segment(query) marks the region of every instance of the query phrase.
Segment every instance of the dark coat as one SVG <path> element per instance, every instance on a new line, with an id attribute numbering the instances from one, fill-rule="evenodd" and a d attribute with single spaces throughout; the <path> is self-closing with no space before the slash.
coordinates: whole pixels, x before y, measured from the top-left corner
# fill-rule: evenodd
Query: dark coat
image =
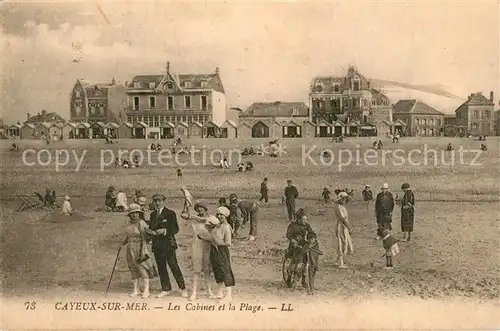
<path id="1" fill-rule="evenodd" d="M 179 228 L 176 215 L 174 211 L 164 207 L 160 215 L 157 215 L 157 211 L 155 209 L 150 215 L 150 222 L 149 227 L 151 230 L 166 229 L 167 231 L 166 235 L 162 235 L 154 236 L 153 239 L 152 248 L 153 252 L 164 252 L 173 251 L 177 249 L 177 244 L 175 239 L 175 235 L 179 232 Z"/>
<path id="2" fill-rule="evenodd" d="M 288 201 L 297 199 L 298 195 L 298 191 L 296 187 L 292 185 L 293 186 L 287 186 L 285 189 L 284 195 L 286 199 Z"/>
<path id="3" fill-rule="evenodd" d="M 403 232 L 409 232 L 413 231 L 414 219 L 414 210 L 415 200 L 413 192 L 411 190 L 407 190 L 401 200 L 401 226 Z"/>
<path id="4" fill-rule="evenodd" d="M 377 195 L 375 205 L 375 210 L 377 219 L 377 223 L 388 223 L 392 222 L 392 213 L 395 205 L 394 198 L 391 192 L 387 191 L 385 192 L 381 192 Z"/>

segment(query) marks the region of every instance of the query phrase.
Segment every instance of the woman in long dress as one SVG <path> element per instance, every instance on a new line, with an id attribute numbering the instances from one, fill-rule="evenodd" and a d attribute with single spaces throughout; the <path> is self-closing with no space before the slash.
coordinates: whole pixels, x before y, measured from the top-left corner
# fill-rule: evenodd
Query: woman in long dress
<path id="1" fill-rule="evenodd" d="M 402 232 L 404 232 L 404 241 L 410 241 L 411 236 L 411 232 L 413 232 L 414 222 L 414 208 L 415 200 L 414 195 L 408 183 L 404 183 L 402 186 L 402 190 L 405 192 L 400 202 L 401 206 L 401 222 Z"/>
<path id="2" fill-rule="evenodd" d="M 148 226 L 144 220 L 144 213 L 141 207 L 137 204 L 131 204 L 129 210 L 128 215 L 130 220 L 125 232 L 126 232 L 126 238 L 124 242 L 126 246 L 126 256 L 127 264 L 132 276 L 133 282 L 133 290 L 130 296 L 137 296 L 139 293 L 139 280 L 142 280 L 144 286 L 142 297 L 145 298 L 149 297 L 149 280 L 156 277 L 158 275 L 147 247 L 147 243 L 146 234 L 157 235 L 157 232 L 149 230 Z"/>
<path id="3" fill-rule="evenodd" d="M 348 214 L 345 205 L 349 199 L 349 195 L 344 192 L 340 192 L 336 200 L 335 209 L 334 209 L 337 220 L 335 232 L 337 245 L 339 268 L 347 268 L 344 262 L 344 257 L 349 254 L 353 254 L 353 247 L 352 240 L 350 234 L 351 231 L 348 219 Z"/>
<path id="4" fill-rule="evenodd" d="M 219 286 L 219 294 L 215 297 L 228 301 L 232 301 L 232 287 L 235 286 L 235 280 L 231 265 L 230 252 L 232 230 L 227 221 L 227 217 L 229 217 L 230 213 L 229 209 L 223 206 L 217 207 L 216 216 L 221 223 L 212 230 L 212 234 L 213 240 L 210 253 L 210 258 L 215 279 Z M 226 291 L 225 297 L 223 293 L 224 287 Z"/>
<path id="5" fill-rule="evenodd" d="M 194 209 L 199 215 L 190 215 L 183 213 L 181 217 L 195 221 L 192 227 L 194 232 L 192 250 L 192 263 L 194 275 L 193 280 L 193 289 L 189 300 L 196 300 L 198 287 L 202 272 L 204 276 L 206 291 L 209 298 L 215 298 L 211 289 L 210 280 L 210 274 L 212 270 L 210 255 L 212 236 L 210 229 L 219 224 L 219 220 L 214 215 L 209 215 L 207 205 L 202 202 L 198 202 L 194 205 Z"/>

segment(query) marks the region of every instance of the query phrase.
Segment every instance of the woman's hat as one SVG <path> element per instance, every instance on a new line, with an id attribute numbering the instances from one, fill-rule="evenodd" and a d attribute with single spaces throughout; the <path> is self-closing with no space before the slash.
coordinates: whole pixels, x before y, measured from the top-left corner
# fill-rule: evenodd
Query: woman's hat
<path id="1" fill-rule="evenodd" d="M 206 223 L 212 225 L 219 225 L 220 223 L 220 222 L 218 218 L 212 215 L 208 216 L 205 220 Z"/>
<path id="2" fill-rule="evenodd" d="M 237 200 L 238 198 L 236 194 L 235 193 L 231 193 L 233 194 L 230 194 L 229 199 L 231 202 Z"/>
<path id="3" fill-rule="evenodd" d="M 136 204 L 134 203 L 129 206 L 129 210 L 127 214 L 129 216 L 133 213 L 139 213 L 143 215 L 144 215 L 144 212 L 139 204 Z"/>
<path id="4" fill-rule="evenodd" d="M 112 191 L 116 189 L 115 188 L 114 186 L 110 186 L 109 185 L 108 190 Z"/>
<path id="5" fill-rule="evenodd" d="M 223 216 L 227 217 L 231 214 L 230 213 L 229 209 L 223 206 L 216 208 L 216 215 L 219 214 L 223 215 Z"/>
<path id="6" fill-rule="evenodd" d="M 142 206 L 142 205 L 146 204 L 147 200 L 147 198 L 143 196 L 142 196 L 138 198 L 138 204 Z"/>
<path id="7" fill-rule="evenodd" d="M 67 195 L 65 195 L 64 200 L 66 201 L 70 201 L 70 197 Z"/>
<path id="8" fill-rule="evenodd" d="M 409 189 L 410 188 L 410 184 L 408 183 L 403 183 L 401 188 L 403 189 L 401 190 Z"/>
<path id="9" fill-rule="evenodd" d="M 365 185 L 365 188 L 370 188 L 372 186 L 368 185 Z"/>
<path id="10" fill-rule="evenodd" d="M 350 196 L 345 192 L 343 191 L 339 193 L 336 200 L 334 201 L 338 201 L 337 202 L 345 198 L 347 198 Z"/>
<path id="11" fill-rule="evenodd" d="M 208 211 L 208 207 L 206 203 L 202 201 L 199 201 L 195 203 L 194 208 L 195 210 L 201 208 L 205 210 L 206 211 Z"/>
<path id="12" fill-rule="evenodd" d="M 158 194 L 154 194 L 152 198 L 152 200 L 161 200 L 163 201 L 167 198 L 162 194 L 156 193 Z"/>
<path id="13" fill-rule="evenodd" d="M 382 189 L 389 189 L 389 187 L 387 183 L 385 183 L 382 185 Z"/>

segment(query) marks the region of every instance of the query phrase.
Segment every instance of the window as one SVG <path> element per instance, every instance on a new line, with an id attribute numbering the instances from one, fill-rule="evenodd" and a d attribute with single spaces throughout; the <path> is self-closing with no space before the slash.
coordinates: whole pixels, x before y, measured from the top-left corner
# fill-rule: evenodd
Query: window
<path id="1" fill-rule="evenodd" d="M 167 89 L 172 90 L 174 87 L 173 83 L 169 82 L 167 84 Z"/>
<path id="2" fill-rule="evenodd" d="M 476 110 L 474 112 L 474 118 L 479 118 L 479 112 L 480 111 Z"/>
<path id="3" fill-rule="evenodd" d="M 472 129 L 477 129 L 478 127 L 477 123 L 472 123 Z"/>
<path id="4" fill-rule="evenodd" d="M 490 117 L 490 111 L 489 110 L 485 110 L 484 113 L 484 117 L 487 119 L 491 118 Z"/>
<path id="5" fill-rule="evenodd" d="M 187 121 L 188 124 L 192 124 L 193 121 L 193 117 L 192 116 L 188 116 Z"/>
<path id="6" fill-rule="evenodd" d="M 368 122 L 368 118 L 367 115 L 364 115 L 363 118 L 363 123 L 367 123 Z"/>
<path id="7" fill-rule="evenodd" d="M 186 122 L 187 121 L 187 117 L 186 116 L 182 116 L 181 119 L 182 122 Z"/>
<path id="8" fill-rule="evenodd" d="M 104 115 L 105 113 L 105 107 L 101 105 L 99 108 L 99 111 L 100 115 Z"/>
<path id="9" fill-rule="evenodd" d="M 127 116 L 127 121 L 128 123 L 132 123 L 133 119 L 133 117 L 131 116 Z"/>
<path id="10" fill-rule="evenodd" d="M 337 101 L 336 99 L 332 99 L 331 98 L 330 103 L 331 108 L 338 108 Z"/>
<path id="11" fill-rule="evenodd" d="M 156 84 L 154 83 L 156 82 L 149 82 L 149 88 L 154 89 Z"/>
<path id="12" fill-rule="evenodd" d="M 154 119 L 154 127 L 158 127 L 159 125 L 160 120 L 159 116 L 155 116 Z"/>
<path id="13" fill-rule="evenodd" d="M 201 96 L 201 109 L 203 110 L 207 110 L 207 96 Z"/>
<path id="14" fill-rule="evenodd" d="M 149 98 L 149 102 L 150 108 L 155 108 L 156 106 L 156 97 L 154 96 L 150 96 Z"/>
<path id="15" fill-rule="evenodd" d="M 80 98 L 81 94 L 80 95 L 80 90 L 76 90 L 75 92 L 75 96 L 78 98 Z"/>
<path id="16" fill-rule="evenodd" d="M 426 125 L 427 125 L 427 119 L 423 119 L 423 124 Z"/>
<path id="17" fill-rule="evenodd" d="M 339 92 L 339 84 L 335 84 L 334 86 L 334 90 L 335 92 Z"/>
<path id="18" fill-rule="evenodd" d="M 75 107 L 75 110 L 76 116 L 80 116 L 82 113 L 82 108 L 80 106 L 76 106 L 78 107 Z"/>
<path id="19" fill-rule="evenodd" d="M 92 116 L 94 115 L 94 107 L 91 105 L 89 105 L 89 115 Z"/>
<path id="20" fill-rule="evenodd" d="M 203 88 L 207 88 L 208 86 L 208 82 L 206 81 L 202 81 L 201 84 L 202 89 Z"/>
<path id="21" fill-rule="evenodd" d="M 172 96 L 168 96 L 167 99 L 167 109 L 169 110 L 173 110 L 174 106 L 174 100 Z"/>
<path id="22" fill-rule="evenodd" d="M 138 82 L 134 82 L 133 84 L 134 88 L 140 88 L 140 83 Z"/>
<path id="23" fill-rule="evenodd" d="M 352 107 L 356 107 L 360 105 L 358 104 L 357 103 L 357 99 L 352 99 Z"/>
<path id="24" fill-rule="evenodd" d="M 353 82 L 353 90 L 355 91 L 359 91 L 360 87 L 360 82 L 356 80 L 356 81 Z"/>
<path id="25" fill-rule="evenodd" d="M 132 100 L 134 100 L 133 107 L 134 110 L 139 110 L 139 108 L 140 100 L 138 96 L 137 96 Z"/>
<path id="26" fill-rule="evenodd" d="M 173 116 L 169 116 L 168 119 L 169 123 L 170 122 L 174 121 L 174 117 Z"/>
<path id="27" fill-rule="evenodd" d="M 429 119 L 429 123 L 430 125 L 434 125 L 434 119 Z"/>
<path id="28" fill-rule="evenodd" d="M 191 106 L 191 96 L 185 96 L 184 99 L 185 103 L 185 107 L 190 108 Z"/>

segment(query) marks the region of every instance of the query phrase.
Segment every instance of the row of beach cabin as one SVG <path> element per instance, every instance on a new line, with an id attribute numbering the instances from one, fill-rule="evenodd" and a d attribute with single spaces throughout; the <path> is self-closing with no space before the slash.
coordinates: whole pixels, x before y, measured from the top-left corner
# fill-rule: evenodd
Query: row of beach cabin
<path id="1" fill-rule="evenodd" d="M 158 127 L 151 127 L 142 121 L 134 124 L 126 123 L 121 124 L 97 122 L 93 123 L 39 123 L 34 125 L 29 123 L 19 124 L 3 127 L 3 135 L 9 138 L 32 139 L 101 139 L 107 137 L 114 139 L 158 139 L 187 138 L 287 138 L 347 136 L 368 136 L 385 135 L 390 133 L 399 132 L 405 134 L 406 124 L 399 120 L 392 123 L 383 121 L 375 125 L 353 121 L 347 124 L 339 121 L 333 123 L 323 122 L 316 124 L 310 121 L 300 122 L 290 121 L 282 122 L 261 120 L 257 121 L 244 121 L 238 125 L 229 120 L 220 125 L 210 121 L 204 124 L 194 122 L 190 124 L 179 122 L 175 124 L 168 122 Z"/>

